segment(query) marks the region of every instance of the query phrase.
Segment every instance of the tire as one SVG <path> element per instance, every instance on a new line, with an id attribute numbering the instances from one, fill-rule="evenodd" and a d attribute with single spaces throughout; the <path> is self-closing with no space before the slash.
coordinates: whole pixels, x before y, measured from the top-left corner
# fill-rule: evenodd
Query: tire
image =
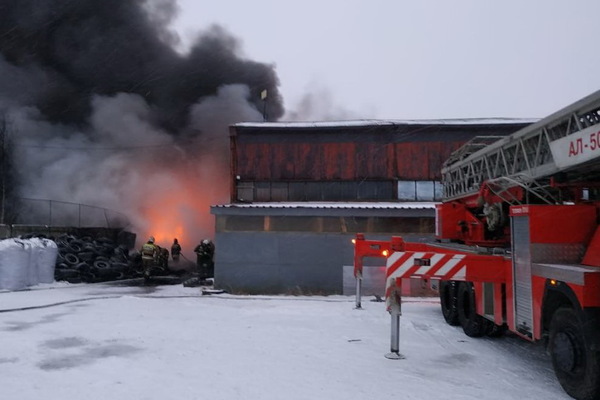
<path id="1" fill-rule="evenodd" d="M 70 279 L 80 278 L 79 277 L 79 271 L 78 271 L 74 269 L 64 269 L 56 272 L 55 273 L 55 278 L 57 281 L 61 280 L 65 280 L 70 281 Z"/>
<path id="2" fill-rule="evenodd" d="M 475 294 L 472 283 L 470 282 L 460 282 L 457 291 L 457 309 L 458 319 L 462 327 L 465 334 L 470 337 L 480 337 L 484 335 L 487 327 L 486 320 L 481 316 L 476 313 Z"/>
<path id="3" fill-rule="evenodd" d="M 84 282 L 93 283 L 98 282 L 98 279 L 94 273 L 90 272 L 81 275 L 81 277 Z"/>
<path id="4" fill-rule="evenodd" d="M 81 252 L 83 248 L 83 246 L 81 242 L 76 240 L 74 240 L 70 242 L 68 247 L 72 252 L 77 253 Z"/>
<path id="5" fill-rule="evenodd" d="M 100 245 L 109 247 L 113 247 L 115 246 L 114 241 L 108 238 L 104 237 L 100 237 L 96 239 L 96 242 Z"/>
<path id="6" fill-rule="evenodd" d="M 457 285 L 455 281 L 440 281 L 440 286 L 439 291 L 442 314 L 445 320 L 449 325 L 458 327 L 459 323 L 457 307 L 457 300 L 456 293 Z"/>
<path id="7" fill-rule="evenodd" d="M 81 252 L 77 254 L 78 258 L 82 261 L 91 261 L 95 256 L 93 252 Z"/>
<path id="8" fill-rule="evenodd" d="M 65 260 L 63 255 L 59 253 L 57 255 L 56 264 L 66 263 L 65 262 Z"/>
<path id="9" fill-rule="evenodd" d="M 551 320 L 548 350 L 551 356 L 554 370 L 558 380 L 565 391 L 571 396 L 579 400 L 600 398 L 600 352 L 592 350 L 584 334 L 582 321 L 578 318 L 576 311 L 570 308 L 561 308 L 556 311 Z"/>
<path id="10" fill-rule="evenodd" d="M 485 334 L 489 337 L 495 338 L 503 336 L 506 332 L 507 330 L 507 326 L 506 324 L 500 325 L 498 325 L 492 322 L 493 321 L 488 321 L 488 326 L 487 326 Z"/>
<path id="11" fill-rule="evenodd" d="M 106 269 L 110 268 L 110 264 L 108 261 L 100 260 L 96 259 L 96 261 L 94 261 L 93 266 L 100 270 Z"/>
<path id="12" fill-rule="evenodd" d="M 121 271 L 126 271 L 129 267 L 127 263 L 117 262 L 111 262 L 111 266 L 115 269 Z"/>
<path id="13" fill-rule="evenodd" d="M 81 262 L 74 266 L 74 269 L 78 270 L 81 273 L 85 273 L 89 271 L 90 267 L 86 262 Z"/>
<path id="14" fill-rule="evenodd" d="M 120 272 L 116 273 L 116 274 L 114 278 L 114 280 L 121 280 L 126 279 L 126 277 L 125 273 L 121 272 Z"/>
<path id="15" fill-rule="evenodd" d="M 64 255 L 65 262 L 69 265 L 73 265 L 71 266 L 77 265 L 80 261 L 76 254 L 70 253 L 68 253 Z"/>

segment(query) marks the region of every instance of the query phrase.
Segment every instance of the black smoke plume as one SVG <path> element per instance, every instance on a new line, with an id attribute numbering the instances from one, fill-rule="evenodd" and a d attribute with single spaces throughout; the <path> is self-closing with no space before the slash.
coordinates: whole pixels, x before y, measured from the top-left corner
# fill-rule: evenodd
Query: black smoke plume
<path id="1" fill-rule="evenodd" d="M 184 226 L 164 234 L 188 235 L 190 243 L 200 239 L 194 236 L 211 235 L 208 204 L 227 201 L 228 175 L 228 125 L 238 121 L 263 121 L 261 91 L 268 90 L 268 118 L 276 121 L 284 112 L 277 79 L 274 66 L 244 59 L 237 39 L 216 25 L 201 33 L 186 55 L 176 51 L 177 35 L 168 28 L 177 12 L 177 4 L 170 0 L 4 0 L 0 4 L 0 113 L 8 122 L 11 146 L 12 182 L 18 182 L 14 197 L 39 198 L 98 205 L 127 213 L 140 233 L 152 233 L 157 223 L 153 215 L 159 207 L 177 208 L 170 223 Z"/>

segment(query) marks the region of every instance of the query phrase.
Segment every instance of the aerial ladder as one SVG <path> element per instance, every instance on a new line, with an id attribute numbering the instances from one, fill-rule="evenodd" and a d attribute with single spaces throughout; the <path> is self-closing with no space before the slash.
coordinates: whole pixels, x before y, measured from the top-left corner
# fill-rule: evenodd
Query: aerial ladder
<path id="1" fill-rule="evenodd" d="M 557 377 L 565 392 L 577 399 L 600 399 L 600 237 L 599 220 L 600 198 L 600 90 L 533 124 L 505 137 L 476 137 L 452 154 L 442 167 L 443 201 L 436 205 L 436 241 L 432 243 L 411 243 L 395 236 L 387 243 L 366 240 L 361 233 L 355 239 L 355 277 L 362 277 L 362 257 L 374 255 L 374 249 L 385 249 L 381 256 L 386 258 L 386 296 L 389 310 L 398 302 L 402 279 L 421 279 L 439 291 L 442 315 L 449 325 L 459 325 L 469 337 L 499 336 L 508 330 L 529 341 L 545 341 Z"/>

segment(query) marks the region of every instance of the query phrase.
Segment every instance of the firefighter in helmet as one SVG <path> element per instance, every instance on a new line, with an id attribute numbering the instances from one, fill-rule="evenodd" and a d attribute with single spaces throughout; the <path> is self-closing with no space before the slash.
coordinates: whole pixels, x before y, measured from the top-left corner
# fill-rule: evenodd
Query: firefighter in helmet
<path id="1" fill-rule="evenodd" d="M 141 252 L 143 268 L 143 274 L 145 279 L 149 279 L 150 277 L 151 270 L 154 265 L 157 258 L 159 249 L 157 245 L 155 245 L 155 241 L 154 237 L 150 236 L 147 242 L 142 245 Z"/>
<path id="2" fill-rule="evenodd" d="M 168 263 L 169 255 L 169 251 L 168 249 L 157 246 L 158 248 L 158 254 L 157 261 L 158 267 L 160 267 L 161 268 L 163 272 L 167 273 L 169 272 Z"/>
<path id="3" fill-rule="evenodd" d="M 214 277 L 214 259 L 215 247 L 213 243 L 210 239 L 205 239 L 193 250 L 197 255 L 197 266 L 199 273 L 201 279 L 212 278 Z"/>
<path id="4" fill-rule="evenodd" d="M 178 262 L 180 257 L 181 251 L 181 247 L 179 243 L 177 238 L 175 238 L 173 243 L 171 247 L 171 254 L 172 260 L 176 263 Z"/>

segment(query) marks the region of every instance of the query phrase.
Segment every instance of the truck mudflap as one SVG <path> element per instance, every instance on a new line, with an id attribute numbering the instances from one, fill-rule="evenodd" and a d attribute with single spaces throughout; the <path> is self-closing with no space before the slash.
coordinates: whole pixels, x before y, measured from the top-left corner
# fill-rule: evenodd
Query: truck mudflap
<path id="1" fill-rule="evenodd" d="M 590 348 L 594 351 L 600 352 L 600 307 L 589 307 L 583 309 L 579 315 L 582 322 L 583 329 L 584 335 L 586 339 L 590 345 Z"/>

